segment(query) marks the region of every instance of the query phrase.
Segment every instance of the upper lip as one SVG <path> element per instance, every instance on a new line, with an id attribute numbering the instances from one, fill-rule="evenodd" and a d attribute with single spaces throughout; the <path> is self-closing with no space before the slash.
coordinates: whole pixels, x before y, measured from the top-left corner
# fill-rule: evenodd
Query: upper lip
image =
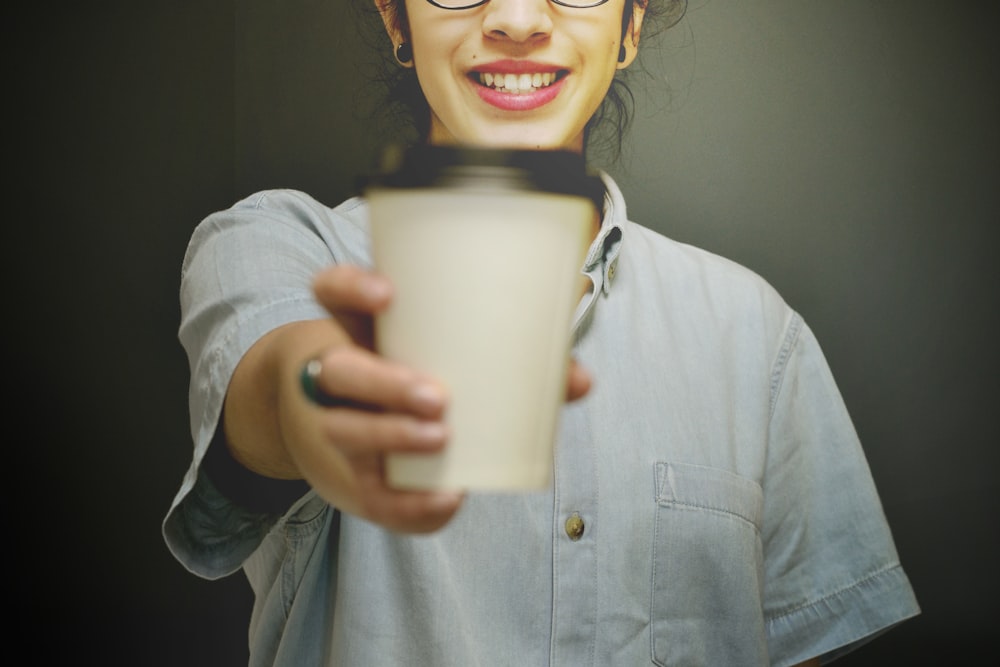
<path id="1" fill-rule="evenodd" d="M 555 65 L 526 60 L 506 59 L 502 59 L 474 67 L 471 71 L 498 74 L 527 74 L 564 71 L 562 70 L 566 69 Z"/>

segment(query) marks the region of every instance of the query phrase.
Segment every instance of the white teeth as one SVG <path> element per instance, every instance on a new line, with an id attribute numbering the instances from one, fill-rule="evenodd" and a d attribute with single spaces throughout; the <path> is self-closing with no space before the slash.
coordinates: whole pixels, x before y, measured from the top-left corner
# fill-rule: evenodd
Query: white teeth
<path id="1" fill-rule="evenodd" d="M 495 87 L 499 92 L 516 93 L 527 93 L 552 84 L 556 79 L 555 73 L 549 72 L 542 73 L 507 74 L 495 73 L 479 73 L 479 79 L 481 84 L 488 87 Z"/>

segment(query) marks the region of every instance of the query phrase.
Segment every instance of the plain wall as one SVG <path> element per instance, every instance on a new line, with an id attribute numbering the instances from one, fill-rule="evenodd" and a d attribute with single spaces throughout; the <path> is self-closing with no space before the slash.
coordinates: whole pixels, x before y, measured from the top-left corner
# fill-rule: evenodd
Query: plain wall
<path id="1" fill-rule="evenodd" d="M 154 0 L 39 9 L 6 25 L 10 154 L 5 273 L 11 314 L 7 319 L 10 474 L 8 544 L 15 545 L 14 600 L 22 606 L 13 634 L 34 656 L 128 665 L 245 665 L 250 592 L 242 575 L 207 583 L 185 572 L 166 552 L 159 524 L 189 462 L 185 358 L 177 341 L 179 269 L 187 239 L 200 218 L 262 187 L 296 187 L 333 206 L 353 191 L 355 176 L 371 167 L 380 143 L 353 99 L 370 58 L 341 2 L 301 0 L 182 4 Z M 875 666 L 891 658 L 916 664 L 960 664 L 976 650 L 991 651 L 1000 554 L 996 467 L 998 391 L 996 226 L 1000 220 L 1000 142 L 995 11 L 974 3 L 767 1 L 693 1 L 681 24 L 649 43 L 633 87 L 640 102 L 624 160 L 607 166 L 625 191 L 632 219 L 679 240 L 723 254 L 761 273 L 806 317 L 823 346 L 864 443 L 900 552 L 925 613 L 837 664 Z"/>

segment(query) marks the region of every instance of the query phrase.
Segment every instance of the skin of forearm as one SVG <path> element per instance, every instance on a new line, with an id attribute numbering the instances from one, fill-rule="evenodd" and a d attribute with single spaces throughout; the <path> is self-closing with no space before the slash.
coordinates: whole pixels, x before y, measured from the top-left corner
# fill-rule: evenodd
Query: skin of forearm
<path id="1" fill-rule="evenodd" d="M 223 426 L 227 444 L 234 459 L 255 473 L 278 479 L 301 479 L 302 475 L 290 454 L 281 425 L 282 393 L 297 390 L 298 373 L 307 360 L 316 353 L 342 341 L 333 324 L 325 320 L 289 323 L 266 334 L 251 347 L 238 364 L 228 388 L 225 403 Z"/>

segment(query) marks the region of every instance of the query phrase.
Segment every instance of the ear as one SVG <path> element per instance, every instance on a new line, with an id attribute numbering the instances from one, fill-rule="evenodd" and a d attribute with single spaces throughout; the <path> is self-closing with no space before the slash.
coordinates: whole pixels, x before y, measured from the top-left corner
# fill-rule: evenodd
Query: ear
<path id="1" fill-rule="evenodd" d="M 625 69 L 634 61 L 637 55 L 642 23 L 644 16 L 645 10 L 648 0 L 635 0 L 632 4 L 632 15 L 623 32 L 622 41 L 622 45 L 625 50 L 625 59 L 617 64 L 617 69 Z"/>
<path id="2" fill-rule="evenodd" d="M 401 2 L 404 0 L 374 0 L 374 4 L 381 17 L 387 33 L 393 45 L 393 51 L 402 42 L 407 41 L 407 37 L 396 4 L 397 2 Z"/>

